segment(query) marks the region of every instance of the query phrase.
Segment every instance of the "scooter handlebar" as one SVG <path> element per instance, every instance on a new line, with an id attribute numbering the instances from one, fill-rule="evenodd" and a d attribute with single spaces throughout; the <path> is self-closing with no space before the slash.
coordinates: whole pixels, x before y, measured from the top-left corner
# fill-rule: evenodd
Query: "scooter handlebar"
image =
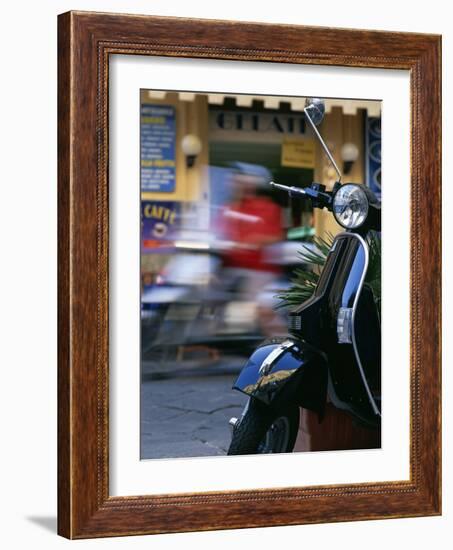
<path id="1" fill-rule="evenodd" d="M 325 207 L 331 210 L 332 193 L 326 191 L 324 186 L 320 184 L 314 183 L 309 187 L 303 188 L 283 185 L 272 181 L 271 180 L 270 185 L 277 188 L 285 191 L 289 193 L 289 195 L 302 195 L 311 199 L 313 206 L 321 209 Z"/>
<path id="2" fill-rule="evenodd" d="M 291 194 L 292 193 L 304 195 L 306 195 L 306 194 L 305 190 L 297 187 L 292 186 L 288 186 L 271 181 L 272 182 L 269 182 L 270 185 L 279 189 L 286 191 Z"/>

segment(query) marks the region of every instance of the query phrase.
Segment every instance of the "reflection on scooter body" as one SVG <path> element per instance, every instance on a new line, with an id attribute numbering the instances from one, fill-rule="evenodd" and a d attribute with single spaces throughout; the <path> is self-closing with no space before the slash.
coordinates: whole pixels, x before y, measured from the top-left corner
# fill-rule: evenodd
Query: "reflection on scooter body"
<path id="1" fill-rule="evenodd" d="M 371 289 L 364 283 L 369 263 L 369 240 L 371 231 L 380 231 L 380 204 L 375 197 L 365 186 L 353 184 L 340 184 L 342 174 L 330 193 L 323 186 L 315 183 L 305 190 L 272 183 L 275 187 L 288 191 L 291 195 L 309 198 L 314 207 L 328 209 L 345 229 L 334 240 L 313 296 L 290 312 L 288 338 L 267 341 L 255 350 L 238 377 L 233 387 L 250 397 L 240 419 L 231 419 L 233 434 L 228 454 L 242 454 L 292 452 L 297 437 L 300 407 L 315 411 L 322 421 L 327 400 L 340 409 L 347 411 L 362 425 L 379 430 L 381 417 L 380 340 L 380 315 Z M 323 104 L 316 99 L 305 108 L 306 115 L 338 172 L 331 156 L 315 127 L 322 117 Z"/>

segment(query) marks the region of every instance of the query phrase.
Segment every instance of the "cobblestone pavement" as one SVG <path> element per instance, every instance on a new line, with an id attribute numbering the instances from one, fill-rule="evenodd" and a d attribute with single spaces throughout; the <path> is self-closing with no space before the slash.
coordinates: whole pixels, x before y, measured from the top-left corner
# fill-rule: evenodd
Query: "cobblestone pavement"
<path id="1" fill-rule="evenodd" d="M 226 455 L 231 437 L 231 432 L 227 421 L 233 416 L 239 416 L 246 402 L 246 397 L 239 392 L 231 389 L 237 374 L 220 374 L 184 376 L 180 374 L 174 378 L 146 380 L 142 382 L 141 393 L 141 458 L 146 459 Z"/>

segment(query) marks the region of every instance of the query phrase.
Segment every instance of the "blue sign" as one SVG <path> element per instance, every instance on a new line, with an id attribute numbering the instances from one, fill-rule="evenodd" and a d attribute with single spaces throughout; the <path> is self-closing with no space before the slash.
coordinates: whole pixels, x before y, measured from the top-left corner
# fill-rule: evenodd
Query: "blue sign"
<path id="1" fill-rule="evenodd" d="M 179 227 L 180 219 L 180 203 L 168 201 L 141 201 L 141 232 L 142 250 L 149 249 L 158 248 L 168 241 L 173 239 L 176 231 Z"/>
<path id="2" fill-rule="evenodd" d="M 141 190 L 152 192 L 171 192 L 175 190 L 176 176 L 176 159 L 175 155 L 176 127 L 175 109 L 173 106 L 142 103 L 141 110 Z"/>
<path id="3" fill-rule="evenodd" d="M 381 195 L 381 117 L 367 117 L 366 144 L 366 162 L 367 184 L 377 197 L 380 199 Z"/>

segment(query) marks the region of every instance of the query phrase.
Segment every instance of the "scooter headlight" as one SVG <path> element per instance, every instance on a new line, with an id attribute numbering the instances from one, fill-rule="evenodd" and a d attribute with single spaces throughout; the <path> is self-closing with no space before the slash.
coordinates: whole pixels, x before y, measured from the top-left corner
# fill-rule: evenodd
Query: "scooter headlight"
<path id="1" fill-rule="evenodd" d="M 345 184 L 340 187 L 334 196 L 332 205 L 333 213 L 337 222 L 345 228 L 352 229 L 359 227 L 364 223 L 368 215 L 369 205 L 367 194 L 361 185 L 353 184 Z"/>

